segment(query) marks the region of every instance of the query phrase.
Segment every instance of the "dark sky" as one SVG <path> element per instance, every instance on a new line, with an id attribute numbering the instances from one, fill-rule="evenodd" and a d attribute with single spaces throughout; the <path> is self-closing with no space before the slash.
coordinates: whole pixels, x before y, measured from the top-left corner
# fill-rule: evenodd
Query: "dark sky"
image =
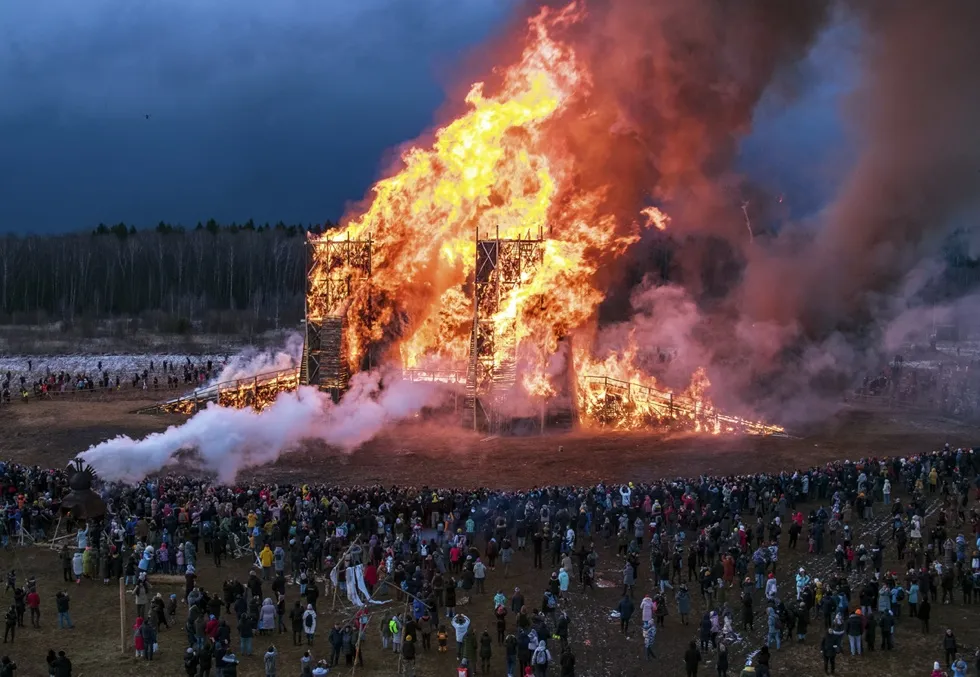
<path id="1" fill-rule="evenodd" d="M 100 222 L 151 226 L 162 220 L 190 225 L 213 216 L 220 221 L 319 222 L 340 217 L 346 202 L 360 200 L 388 158 L 386 151 L 428 129 L 460 64 L 471 48 L 505 25 L 515 0 L 22 0 L 0 1 L 0 232 L 53 232 L 90 229 Z M 753 136 L 746 142 L 743 166 L 801 200 L 819 202 L 821 181 L 813 153 L 824 155 L 838 135 L 836 94 L 840 88 L 835 46 L 827 41 L 818 49 L 811 88 L 791 110 L 775 113 L 762 107 Z"/>

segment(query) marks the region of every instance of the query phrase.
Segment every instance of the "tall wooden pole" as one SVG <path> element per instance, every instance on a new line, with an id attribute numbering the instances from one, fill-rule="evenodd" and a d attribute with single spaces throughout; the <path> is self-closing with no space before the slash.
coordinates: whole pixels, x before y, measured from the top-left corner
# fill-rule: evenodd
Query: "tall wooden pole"
<path id="1" fill-rule="evenodd" d="M 121 576 L 118 580 L 119 596 L 119 609 L 120 631 L 120 646 L 121 652 L 124 656 L 127 650 L 126 633 L 126 596 L 125 579 Z"/>

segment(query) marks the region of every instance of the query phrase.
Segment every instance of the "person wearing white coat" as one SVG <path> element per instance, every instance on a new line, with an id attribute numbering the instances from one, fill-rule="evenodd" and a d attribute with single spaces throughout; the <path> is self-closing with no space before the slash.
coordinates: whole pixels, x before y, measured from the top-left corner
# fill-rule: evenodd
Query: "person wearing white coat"
<path id="1" fill-rule="evenodd" d="M 317 622 L 317 614 L 310 603 L 308 604 L 306 610 L 303 614 L 303 625 L 307 640 L 308 645 L 312 644 L 313 638 L 315 634 Z"/>
<path id="2" fill-rule="evenodd" d="M 471 623 L 469 618 L 462 614 L 458 614 L 452 618 L 452 625 L 455 631 L 457 647 L 457 659 L 462 658 L 463 643 L 465 635 L 469 629 Z"/>
<path id="3" fill-rule="evenodd" d="M 79 551 L 73 555 L 72 562 L 72 570 L 77 583 L 80 583 L 83 573 L 83 553 Z"/>

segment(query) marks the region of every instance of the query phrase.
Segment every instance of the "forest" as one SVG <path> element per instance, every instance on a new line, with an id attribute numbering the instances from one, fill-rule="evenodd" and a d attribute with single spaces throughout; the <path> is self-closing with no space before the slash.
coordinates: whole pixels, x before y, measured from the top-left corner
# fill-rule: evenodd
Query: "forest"
<path id="1" fill-rule="evenodd" d="M 321 233 L 335 224 L 316 225 L 256 224 L 219 224 L 212 219 L 190 229 L 161 222 L 155 228 L 139 230 L 123 223 L 110 226 L 101 224 L 91 232 L 56 235 L 0 236 L 0 323 L 34 325 L 57 321 L 69 327 L 105 318 L 134 317 L 142 319 L 143 328 L 172 333 L 258 331 L 295 325 L 303 318 L 306 258 L 305 247 L 306 233 Z"/>
<path id="2" fill-rule="evenodd" d="M 337 226 L 333 223 L 306 225 L 238 223 L 220 224 L 212 219 L 189 228 L 161 222 L 154 228 L 139 229 L 121 222 L 112 226 L 101 224 L 89 232 L 51 235 L 0 235 L 0 325 L 44 325 L 57 322 L 63 329 L 96 334 L 94 327 L 104 320 L 126 319 L 129 332 L 144 330 L 180 334 L 249 334 L 298 326 L 304 314 L 307 233 L 318 234 Z M 941 253 L 941 272 L 919 292 L 926 303 L 944 303 L 980 286 L 980 263 L 969 231 L 958 231 L 947 238 Z M 658 247 L 649 248 L 627 267 L 634 283 L 657 271 L 660 281 L 681 281 L 686 271 L 677 266 L 671 251 L 696 246 L 689 238 L 677 243 L 670 237 Z M 739 262 L 717 282 L 718 254 L 704 257 L 699 273 L 703 291 L 717 286 L 722 295 L 739 276 Z"/>

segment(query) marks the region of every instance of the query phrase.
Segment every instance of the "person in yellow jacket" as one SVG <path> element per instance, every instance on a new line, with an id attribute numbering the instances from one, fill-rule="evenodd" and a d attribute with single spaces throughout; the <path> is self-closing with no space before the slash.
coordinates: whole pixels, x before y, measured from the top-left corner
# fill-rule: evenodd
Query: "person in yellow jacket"
<path id="1" fill-rule="evenodd" d="M 262 566 L 262 580 L 270 580 L 271 576 L 274 555 L 267 542 L 259 554 L 259 558 Z"/>
<path id="2" fill-rule="evenodd" d="M 929 493 L 935 493 L 937 489 L 938 481 L 938 472 L 934 466 L 930 471 L 929 476 Z"/>

